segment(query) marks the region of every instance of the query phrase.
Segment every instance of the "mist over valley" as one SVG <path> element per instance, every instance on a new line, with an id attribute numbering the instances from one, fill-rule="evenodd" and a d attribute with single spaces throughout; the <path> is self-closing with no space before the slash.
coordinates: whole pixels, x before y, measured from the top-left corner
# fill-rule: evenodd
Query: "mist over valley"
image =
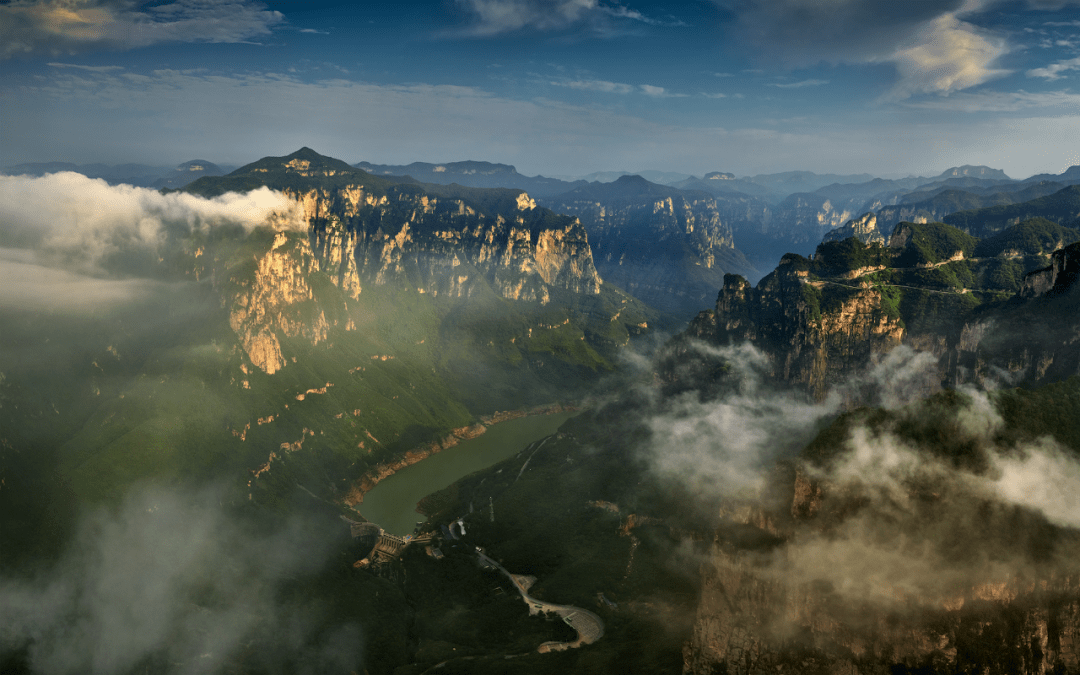
<path id="1" fill-rule="evenodd" d="M 0 4 L 0 637 L 3 673 L 340 673 L 402 675 L 445 673 L 917 674 L 1080 674 L 1080 173 L 1076 2 L 712 2 L 669 5 L 641 0 L 415 0 L 399 5 L 238 1 L 223 3 L 20 0 Z"/>

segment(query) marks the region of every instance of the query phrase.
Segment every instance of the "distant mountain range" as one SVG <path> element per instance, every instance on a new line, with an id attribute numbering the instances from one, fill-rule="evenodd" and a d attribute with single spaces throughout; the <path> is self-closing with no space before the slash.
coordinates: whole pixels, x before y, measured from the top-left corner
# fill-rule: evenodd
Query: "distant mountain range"
<path id="1" fill-rule="evenodd" d="M 79 637 L 64 627 L 85 611 L 87 624 L 157 602 L 184 607 L 178 635 L 241 624 L 251 639 L 230 651 L 158 650 L 118 671 L 302 671 L 300 662 L 273 662 L 275 641 L 334 656 L 347 643 L 363 650 L 362 673 L 579 673 L 1068 673 L 1080 662 L 1080 534 L 1074 500 L 1080 439 L 1080 169 L 1016 182 L 987 167 L 960 167 L 938 176 L 891 181 L 799 172 L 741 179 L 718 171 L 695 181 L 762 191 L 690 190 L 626 174 L 606 183 L 523 177 L 512 166 L 473 162 L 361 168 L 303 147 L 287 156 L 264 157 L 222 176 L 210 163 L 187 162 L 153 181 L 196 179 L 175 190 L 92 189 L 161 204 L 161 209 L 60 225 L 54 233 L 0 217 L 0 266 L 10 283 L 0 301 L 0 559 L 8 621 L 0 655 L 3 672 L 33 672 L 39 640 Z M 395 472 L 480 433 L 496 420 L 567 405 L 584 409 L 558 431 L 422 499 L 410 545 L 364 521 L 363 492 Z M 592 644 L 559 651 L 586 624 L 529 614 L 539 604 L 589 612 Z M 794 245 L 758 283 L 742 242 L 760 256 Z M 653 355 L 648 342 L 678 324 L 643 300 L 692 321 Z M 216 486 L 194 510 L 169 507 L 169 494 Z M 75 166 L 110 182 L 148 169 Z M 258 189 L 273 205 L 248 222 L 245 193 Z M 65 175 L 55 196 L 75 200 L 83 178 Z M 467 183 L 529 181 L 547 193 Z M 275 600 L 249 602 L 247 577 Z M 58 605 L 56 621 L 37 622 L 38 605 Z M 514 577 L 477 564 L 480 548 Z"/>
<path id="2" fill-rule="evenodd" d="M 79 173 L 91 178 L 101 178 L 111 185 L 128 184 L 142 187 L 165 188 L 179 188 L 203 176 L 220 176 L 236 168 L 231 166 L 220 166 L 208 161 L 196 159 L 184 162 L 174 167 L 151 166 L 142 164 L 125 164 L 117 165 L 95 164 L 84 164 L 80 165 L 64 162 L 27 163 L 6 167 L 2 172 L 8 175 L 25 175 L 38 176 L 65 171 Z"/>
<path id="3" fill-rule="evenodd" d="M 353 166 L 378 176 L 393 177 L 410 177 L 420 182 L 436 184 L 457 184 L 469 187 L 494 187 L 522 189 L 534 196 L 545 196 L 559 193 L 587 183 L 584 179 L 570 182 L 541 176 L 529 177 L 518 173 L 515 166 L 478 161 L 464 161 L 441 164 L 417 162 L 407 165 L 381 165 L 364 162 L 355 163 Z"/>

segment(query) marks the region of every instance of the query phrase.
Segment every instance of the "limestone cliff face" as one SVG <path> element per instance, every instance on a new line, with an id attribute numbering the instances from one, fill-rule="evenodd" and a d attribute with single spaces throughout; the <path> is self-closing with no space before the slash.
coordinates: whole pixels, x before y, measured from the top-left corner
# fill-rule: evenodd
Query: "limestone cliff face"
<path id="1" fill-rule="evenodd" d="M 1080 276 L 1080 245 L 1074 244 L 1055 251 L 1051 257 L 1051 264 L 1046 268 L 1033 272 L 1025 277 L 1021 291 L 1021 296 L 1027 298 L 1066 293 L 1076 282 Z"/>
<path id="2" fill-rule="evenodd" d="M 852 499 L 846 488 L 820 483 L 800 472 L 787 484 L 788 501 L 755 518 L 729 517 L 744 532 L 754 530 L 773 546 L 764 550 L 747 550 L 725 541 L 722 527 L 701 566 L 702 587 L 691 637 L 684 649 L 684 672 L 703 675 L 722 672 L 752 675 L 777 672 L 858 674 L 976 672 L 991 675 L 1035 675 L 1080 672 L 1080 578 L 1073 563 L 1040 567 L 1038 563 L 1016 564 L 999 569 L 983 564 L 941 568 L 921 558 L 940 545 L 948 549 L 958 544 L 925 523 L 913 527 L 902 510 L 889 513 L 885 529 L 874 533 L 864 497 Z M 924 503 L 929 522 L 948 520 L 948 511 L 991 513 L 983 507 L 966 505 L 944 499 Z M 968 546 L 978 552 L 982 547 L 1024 557 L 994 539 L 1010 537 L 1000 531 L 984 533 L 991 541 Z M 1018 514 L 1005 511 L 982 525 L 1007 531 Z M 846 547 L 867 549 L 847 557 L 839 554 Z M 885 543 L 894 538 L 906 551 Z"/>
<path id="3" fill-rule="evenodd" d="M 691 315 L 705 302 L 710 301 L 724 272 L 750 273 L 753 268 L 735 247 L 731 228 L 721 219 L 715 198 L 703 192 L 682 191 L 649 183 L 640 177 L 625 176 L 611 184 L 583 188 L 543 201 L 553 210 L 578 217 L 587 231 L 597 265 L 605 280 L 623 288 L 652 305 L 670 312 Z"/>
<path id="4" fill-rule="evenodd" d="M 222 302 L 230 309 L 232 325 L 252 363 L 269 374 L 280 370 L 286 362 L 282 354 L 282 338 L 302 337 L 314 345 L 326 339 L 330 324 L 322 307 L 326 301 L 335 305 L 331 314 L 343 320 L 348 331 L 354 323 L 348 317 L 366 287 L 384 286 L 450 300 L 493 294 L 510 300 L 548 304 L 556 291 L 598 296 L 601 284 L 585 229 L 576 218 L 551 213 L 519 190 L 483 190 L 387 181 L 305 148 L 287 157 L 267 157 L 224 177 L 200 179 L 187 189 L 207 197 L 263 185 L 282 192 L 293 202 L 296 223 L 291 231 L 280 233 L 272 245 L 258 243 L 255 237 L 241 246 L 252 262 L 236 264 L 234 253 L 219 259 L 228 266 Z M 328 278 L 343 293 L 321 296 L 312 289 L 329 287 L 314 281 L 313 275 Z"/>
<path id="5" fill-rule="evenodd" d="M 826 233 L 822 241 L 841 241 L 851 237 L 855 237 L 865 244 L 874 243 L 884 245 L 887 240 L 878 227 L 878 216 L 872 212 L 868 212 L 859 217 L 848 221 L 843 225 Z"/>
<path id="6" fill-rule="evenodd" d="M 913 288 L 907 279 L 874 284 L 873 275 L 902 259 L 916 232 L 910 224 L 900 224 L 893 233 L 889 249 L 872 249 L 886 263 L 834 270 L 825 278 L 809 273 L 814 264 L 829 267 L 828 258 L 811 261 L 796 255 L 785 256 L 780 265 L 754 288 L 741 277 L 727 275 L 714 311 L 704 312 L 690 325 L 690 335 L 722 344 L 750 341 L 769 356 L 775 378 L 805 389 L 820 399 L 835 385 L 845 381 L 900 343 L 935 356 L 938 367 L 921 386 L 927 395 L 942 386 L 956 386 L 973 381 L 985 384 L 1025 383 L 1034 386 L 1080 373 L 1080 319 L 1077 312 L 1080 299 L 1080 243 L 1054 252 L 1051 266 L 1028 275 L 1017 298 L 975 312 L 964 298 L 967 289 Z M 941 267 L 964 260 L 963 251 L 943 252 L 939 262 L 918 262 L 908 269 L 913 274 L 935 274 Z M 908 293 L 909 300 L 898 300 L 899 293 Z"/>
<path id="7" fill-rule="evenodd" d="M 829 231 L 844 224 L 861 213 L 862 201 L 836 200 L 816 193 L 808 194 L 792 194 L 775 207 L 772 217 L 775 223 L 781 224 L 793 242 L 804 240 L 814 245 Z"/>
<path id="8" fill-rule="evenodd" d="M 511 300 L 549 302 L 552 287 L 576 293 L 599 294 L 601 279 L 594 266 L 587 236 L 580 224 L 569 218 L 545 220 L 546 213 L 539 213 L 534 202 L 522 193 L 517 196 L 510 211 L 485 214 L 460 199 L 436 197 L 410 190 L 376 197 L 357 184 L 334 189 L 313 189 L 288 193 L 301 204 L 310 228 L 312 247 L 325 269 L 339 286 L 355 299 L 366 285 L 394 284 L 442 297 L 469 297 L 482 284 L 490 284 L 499 295 Z"/>
<path id="9" fill-rule="evenodd" d="M 1080 374 L 1080 282 L 1080 241 L 1053 253 L 1050 266 L 1027 275 L 1017 299 L 996 311 L 963 321 L 950 341 L 949 359 L 943 368 L 949 383 L 955 385 L 970 382 L 992 385 L 1019 383 L 1034 386 L 1056 381 Z"/>
<path id="10" fill-rule="evenodd" d="M 872 355 L 886 352 L 905 341 L 906 331 L 898 320 L 889 316 L 882 306 L 881 291 L 870 287 L 854 289 L 839 298 L 833 306 L 822 309 L 820 295 L 826 283 L 810 281 L 799 256 L 786 256 L 776 271 L 764 278 L 755 289 L 743 278 L 728 274 L 717 301 L 715 312 L 702 314 L 692 325 L 691 332 L 699 337 L 722 344 L 751 341 L 770 356 L 775 377 L 805 388 L 819 398 L 823 398 L 830 388 L 870 361 Z"/>
<path id="11" fill-rule="evenodd" d="M 239 338 L 242 346 L 252 363 L 270 375 L 279 370 L 284 364 L 279 336 L 294 337 L 301 336 L 315 345 L 326 339 L 329 326 L 322 310 L 314 307 L 312 290 L 308 282 L 309 275 L 318 269 L 318 264 L 305 238 L 292 234 L 278 233 L 268 251 L 255 259 L 255 271 L 250 277 L 234 280 L 234 292 L 225 295 L 230 317 L 230 325 Z"/>

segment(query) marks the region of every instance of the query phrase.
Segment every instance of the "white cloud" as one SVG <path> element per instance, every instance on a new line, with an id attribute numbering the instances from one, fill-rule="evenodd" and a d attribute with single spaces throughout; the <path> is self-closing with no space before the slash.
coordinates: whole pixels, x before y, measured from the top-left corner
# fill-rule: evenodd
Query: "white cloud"
<path id="1" fill-rule="evenodd" d="M 1025 74 L 1030 77 L 1040 77 L 1049 80 L 1056 80 L 1064 77 L 1061 73 L 1064 71 L 1080 69 L 1080 57 L 1075 58 L 1051 64 L 1045 67 L 1028 70 Z"/>
<path id="2" fill-rule="evenodd" d="M 664 87 L 643 84 L 638 86 L 642 92 L 649 96 L 661 98 L 681 97 L 685 97 L 687 94 L 681 94 L 668 92 Z"/>
<path id="3" fill-rule="evenodd" d="M 625 94 L 633 93 L 637 88 L 633 85 L 600 80 L 571 80 L 569 81 L 552 81 L 551 84 L 580 90 L 595 91 L 604 93 Z"/>
<path id="4" fill-rule="evenodd" d="M 121 0 L 15 0 L 0 5 L 0 58 L 33 53 L 65 54 L 104 49 L 128 49 L 166 43 L 201 42 L 241 42 L 268 35 L 273 28 L 284 21 L 283 15 L 251 0 L 175 0 L 169 3 L 152 5 Z"/>
<path id="5" fill-rule="evenodd" d="M 995 69 L 991 65 L 1009 50 L 1004 40 L 990 35 L 971 24 L 959 20 L 955 14 L 946 14 L 935 19 L 918 32 L 916 45 L 897 50 L 888 59 L 895 63 L 900 79 L 889 94 L 894 98 L 906 98 L 919 93 L 947 94 L 975 86 L 1009 73 L 1005 70 Z"/>
<path id="6" fill-rule="evenodd" d="M 687 94 L 678 94 L 669 92 L 663 87 L 646 84 L 635 85 L 599 80 L 552 80 L 548 84 L 574 89 L 624 95 L 638 93 L 657 98 L 683 97 Z"/>
<path id="7" fill-rule="evenodd" d="M 647 23 L 658 23 L 638 11 L 629 9 L 617 3 L 607 4 L 598 0 L 457 0 L 458 5 L 463 7 L 475 16 L 477 22 L 466 30 L 466 34 L 476 36 L 489 36 L 529 28 L 541 30 L 552 30 L 563 29 L 580 23 L 591 22 L 601 24 L 610 19 L 623 19 Z"/>
<path id="8" fill-rule="evenodd" d="M 885 0 L 714 0 L 734 13 L 736 17 L 733 28 L 738 39 L 749 41 L 759 48 L 755 53 L 764 61 L 777 61 L 790 67 L 807 67 L 822 63 L 890 63 L 896 65 L 898 80 L 889 95 L 894 99 L 901 99 L 922 93 L 945 94 L 979 85 L 1006 72 L 993 66 L 995 61 L 1010 50 L 1005 39 L 961 19 L 985 9 L 983 0 L 943 0 L 939 2 L 916 2 Z"/>
<path id="9" fill-rule="evenodd" d="M 1019 456 L 995 456 L 994 465 L 1000 476 L 991 483 L 991 489 L 1002 500 L 1039 511 L 1050 521 L 1061 526 L 1080 528 L 1080 466 L 1075 457 L 1067 455 L 1058 444 L 1051 439 L 1045 438 L 1036 443 L 1024 448 Z"/>
<path id="10" fill-rule="evenodd" d="M 821 86 L 829 83 L 829 80 L 811 79 L 810 79 L 789 83 L 770 83 L 767 85 L 780 88 L 800 88 L 812 86 Z"/>
<path id="11" fill-rule="evenodd" d="M 100 310 L 123 306 L 127 304 L 147 297 L 162 284 L 144 279 L 103 279 L 36 264 L 34 256 L 24 257 L 13 254 L 32 252 L 0 248 L 0 310 L 12 310 L 29 309 L 38 312 L 90 315 Z"/>
<path id="12" fill-rule="evenodd" d="M 125 67 L 119 66 L 91 66 L 85 65 L 54 62 L 50 62 L 46 65 L 57 68 L 73 68 L 91 72 L 98 72 L 102 73 L 109 72 L 123 71 Z"/>
<path id="13" fill-rule="evenodd" d="M 156 190 L 125 185 L 111 186 L 101 179 L 92 179 L 70 171 L 40 177 L 18 176 L 0 176 L 0 235 L 21 245 L 71 256 L 90 268 L 111 256 L 157 250 L 169 229 L 180 227 L 186 232 L 224 224 L 239 224 L 249 229 L 264 224 L 293 229 L 303 228 L 296 204 L 281 194 L 264 187 L 245 194 L 229 193 L 209 200 L 186 193 L 162 194 Z"/>

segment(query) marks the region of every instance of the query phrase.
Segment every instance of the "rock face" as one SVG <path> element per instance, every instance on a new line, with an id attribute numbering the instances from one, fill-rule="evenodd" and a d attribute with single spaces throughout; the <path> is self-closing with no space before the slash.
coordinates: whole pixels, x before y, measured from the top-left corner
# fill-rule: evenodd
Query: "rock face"
<path id="1" fill-rule="evenodd" d="M 268 374 L 273 374 L 282 368 L 285 363 L 278 336 L 294 337 L 301 336 L 315 345 L 326 339 L 329 326 L 323 311 L 314 307 L 312 290 L 308 282 L 309 274 L 318 269 L 318 263 L 305 239 L 281 233 L 277 234 L 270 249 L 256 261 L 256 268 L 252 278 L 237 281 L 236 291 L 223 297 L 229 303 L 230 325 L 237 335 L 244 350 L 253 364 Z"/>
<path id="2" fill-rule="evenodd" d="M 735 275 L 726 276 L 714 313 L 703 313 L 690 328 L 697 336 L 723 344 L 750 341 L 771 355 L 775 377 L 804 387 L 821 399 L 832 386 L 868 362 L 874 354 L 884 353 L 903 342 L 906 333 L 900 322 L 883 311 L 881 293 L 873 289 L 860 290 L 840 299 L 837 306 L 821 312 L 819 296 L 824 283 L 811 281 L 803 257 L 791 255 L 784 258 L 778 268 L 754 288 L 744 279 Z"/>
<path id="3" fill-rule="evenodd" d="M 865 244 L 875 244 L 884 245 L 886 240 L 883 234 L 879 231 L 877 215 L 871 211 L 857 218 L 848 221 L 843 225 L 826 233 L 821 241 L 840 241 L 853 237 Z"/>
<path id="4" fill-rule="evenodd" d="M 516 196 L 509 212 L 484 213 L 462 199 L 432 197 L 425 194 L 396 194 L 376 196 L 366 193 L 363 184 L 330 190 L 314 189 L 303 192 L 286 192 L 302 204 L 311 229 L 314 251 L 338 284 L 355 298 L 366 284 L 395 284 L 438 296 L 469 297 L 482 284 L 490 284 L 500 296 L 513 300 L 549 302 L 552 287 L 576 293 L 598 294 L 601 280 L 595 268 L 585 229 L 573 219 L 553 217 L 522 193 Z"/>
<path id="5" fill-rule="evenodd" d="M 994 578 L 981 572 L 931 568 L 914 590 L 902 574 L 887 579 L 887 570 L 862 567 L 863 578 L 844 580 L 852 561 L 833 559 L 832 568 L 814 566 L 805 560 L 813 554 L 834 558 L 844 546 L 855 548 L 864 543 L 843 539 L 831 549 L 828 532 L 815 519 L 816 510 L 828 509 L 832 496 L 816 487 L 809 499 L 798 491 L 801 474 L 792 486 L 791 516 L 773 513 L 766 524 L 735 516 L 730 523 L 773 544 L 776 548 L 764 551 L 733 547 L 718 535 L 701 568 L 702 588 L 691 637 L 684 649 L 684 673 L 707 675 L 720 672 L 754 675 L 777 672 L 858 674 L 979 672 L 991 675 L 1037 675 L 1080 671 L 1080 576 L 1047 571 L 1006 574 Z M 847 536 L 843 525 L 833 524 L 838 537 Z M 769 526 L 774 519 L 786 523 L 781 531 Z M 862 552 L 869 560 L 876 553 L 871 550 Z M 922 561 L 913 559 L 910 566 L 918 568 Z"/>
<path id="6" fill-rule="evenodd" d="M 926 393 L 967 382 L 1005 381 L 1035 385 L 1080 373 L 1080 322 L 1077 317 L 1080 288 L 1076 283 L 1080 244 L 1073 244 L 1053 253 L 1051 265 L 1028 275 L 1014 300 L 989 304 L 975 312 L 979 297 L 986 298 L 991 291 L 968 288 L 959 279 L 993 279 L 991 272 L 1006 264 L 1003 259 L 967 260 L 963 246 L 970 250 L 976 241 L 948 227 L 902 223 L 894 231 L 888 248 L 842 242 L 824 243 L 812 260 L 791 254 L 755 288 L 735 274 L 726 276 L 714 311 L 700 313 L 688 333 L 719 345 L 750 341 L 769 356 L 773 377 L 806 389 L 819 400 L 832 388 L 900 344 L 932 354 L 938 361 L 933 377 L 923 384 Z"/>
<path id="7" fill-rule="evenodd" d="M 1051 516 L 1043 500 L 1015 499 L 987 486 L 1014 483 L 999 476 L 1005 458 L 1037 452 L 1043 442 L 1073 467 L 1080 447 L 1071 419 L 1076 411 L 1077 380 L 1039 391 L 1017 389 L 970 396 L 950 391 L 895 409 L 859 409 L 833 420 L 797 457 L 780 461 L 763 480 L 767 485 L 753 501 L 721 503 L 720 521 L 702 558 L 702 586 L 693 633 L 684 650 L 685 673 L 941 673 L 1034 674 L 1080 672 L 1080 534 L 1075 519 Z M 1060 402 L 1066 420 L 1038 418 L 1037 410 Z"/>
<path id="8" fill-rule="evenodd" d="M 715 199 L 706 193 L 684 191 L 651 183 L 638 176 L 623 176 L 612 183 L 591 185 L 544 200 L 544 204 L 557 211 L 578 217 L 588 232 L 597 266 L 606 281 L 625 289 L 653 306 L 678 315 L 692 316 L 704 301 L 710 300 L 725 271 L 746 274 L 752 270 L 747 260 L 734 246 L 731 229 L 721 220 Z"/>
<path id="9" fill-rule="evenodd" d="M 314 345 L 326 339 L 329 323 L 319 299 L 312 294 L 312 275 L 321 272 L 350 299 L 357 300 L 366 287 L 383 286 L 450 300 L 494 296 L 523 303 L 548 304 L 556 292 L 596 297 L 602 286 L 585 229 L 576 218 L 557 215 L 539 206 L 521 190 L 483 190 L 389 182 L 305 149 L 287 157 L 268 158 L 244 167 L 224 178 L 202 178 L 188 189 L 209 196 L 263 185 L 279 190 L 295 202 L 302 232 L 280 232 L 268 247 L 254 251 L 253 266 L 243 267 L 230 277 L 223 302 L 229 307 L 231 324 L 253 364 L 271 375 L 285 365 L 280 339 L 299 337 Z"/>

